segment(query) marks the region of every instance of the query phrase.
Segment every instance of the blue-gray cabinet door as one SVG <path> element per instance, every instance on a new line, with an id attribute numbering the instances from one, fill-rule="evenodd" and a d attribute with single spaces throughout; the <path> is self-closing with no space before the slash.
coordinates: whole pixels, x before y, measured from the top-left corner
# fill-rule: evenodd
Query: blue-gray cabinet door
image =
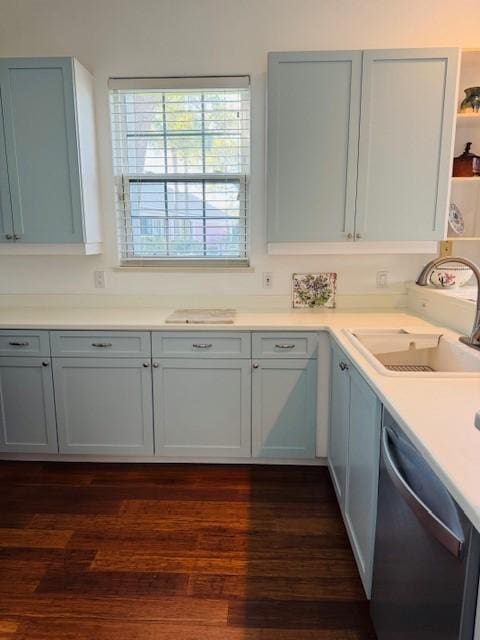
<path id="1" fill-rule="evenodd" d="M 71 58 L 16 58 L 10 59 L 0 59 L 0 88 L 2 96 L 3 119 L 10 194 L 13 214 L 14 232 L 23 243 L 77 243 L 83 240 L 81 190 L 75 106 L 75 94 L 73 74 L 73 62 Z M 4 190 L 5 176 L 2 176 L 0 187 Z"/>
<path id="2" fill-rule="evenodd" d="M 3 107 L 3 97 L 1 85 L 0 86 L 0 242 L 11 242 L 13 238 L 13 222 L 10 193 L 10 187 L 8 175 L 5 141 L 4 130 Z"/>
<path id="3" fill-rule="evenodd" d="M 268 60 L 268 123 L 267 196 L 268 219 L 267 234 L 268 242 L 314 242 L 344 241 L 353 237 L 354 222 L 360 100 L 361 51 L 339 51 L 297 53 L 270 53 Z"/>
<path id="4" fill-rule="evenodd" d="M 380 442 L 381 404 L 376 395 L 356 370 L 350 369 L 350 425 L 348 443 L 348 459 L 344 514 L 346 525 L 359 571 L 367 596 L 370 597 L 371 587 L 377 505 Z"/>
<path id="5" fill-rule="evenodd" d="M 28 357 L 0 357 L 0 451 L 32 453 L 40 452 L 47 453 L 58 453 L 51 361 L 50 358 Z"/>
<path id="6" fill-rule="evenodd" d="M 348 443 L 350 419 L 350 381 L 349 370 L 350 364 L 342 352 L 337 346 L 333 344 L 331 355 L 330 425 L 329 430 L 328 457 L 328 465 L 339 503 L 343 510 L 345 500 L 346 474 L 348 459 Z"/>
<path id="7" fill-rule="evenodd" d="M 251 390 L 250 359 L 201 359 L 165 358 L 154 360 L 153 379 L 155 435 L 155 451 L 158 456 L 251 457 Z"/>
<path id="8" fill-rule="evenodd" d="M 59 443 L 60 453 L 113 454 L 153 454 L 152 390 L 150 360 L 135 358 L 53 358 L 55 393 Z"/>
<path id="9" fill-rule="evenodd" d="M 252 452 L 255 457 L 299 458 L 315 458 L 316 426 L 316 397 L 317 359 L 261 359 L 253 361 L 252 392 Z"/>
<path id="10" fill-rule="evenodd" d="M 359 240 L 380 241 L 420 241 L 441 240 L 445 237 L 453 137 L 455 129 L 456 95 L 459 55 L 457 49 L 446 48 L 442 49 L 414 49 L 371 51 L 364 52 L 363 61 L 361 118 L 359 149 L 356 218 L 356 234 L 360 235 Z"/>

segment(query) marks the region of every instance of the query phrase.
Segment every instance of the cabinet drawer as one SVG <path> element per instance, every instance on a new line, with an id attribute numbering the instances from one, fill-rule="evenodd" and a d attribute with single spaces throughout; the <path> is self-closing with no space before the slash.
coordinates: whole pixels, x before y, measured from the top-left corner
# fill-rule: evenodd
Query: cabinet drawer
<path id="1" fill-rule="evenodd" d="M 152 347 L 153 357 L 205 357 L 228 358 L 232 357 L 249 358 L 251 353 L 249 332 L 205 332 L 196 333 L 174 332 L 152 332 Z"/>
<path id="2" fill-rule="evenodd" d="M 0 330 L 0 355 L 33 356 L 44 356 L 48 357 L 50 354 L 50 349 L 48 331 L 16 330 Z"/>
<path id="3" fill-rule="evenodd" d="M 150 332 L 130 332 L 54 331 L 51 335 L 52 356 L 85 357 L 97 357 L 101 356 L 110 357 L 151 357 Z"/>
<path id="4" fill-rule="evenodd" d="M 280 332 L 267 332 L 265 333 L 253 333 L 252 338 L 252 354 L 254 358 L 295 358 L 316 357 L 317 353 L 318 337 L 316 333 Z"/>

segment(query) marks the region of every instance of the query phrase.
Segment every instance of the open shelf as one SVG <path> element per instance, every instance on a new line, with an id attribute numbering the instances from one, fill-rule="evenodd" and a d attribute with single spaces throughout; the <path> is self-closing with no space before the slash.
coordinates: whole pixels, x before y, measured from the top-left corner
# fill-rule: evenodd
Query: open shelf
<path id="1" fill-rule="evenodd" d="M 480 176 L 473 176 L 471 177 L 452 177 L 451 179 L 453 183 L 469 183 L 467 182 L 478 183 L 480 180 Z"/>
<path id="2" fill-rule="evenodd" d="M 480 126 L 480 113 L 466 112 L 461 112 L 457 114 L 457 126 L 460 127 Z"/>
<path id="3" fill-rule="evenodd" d="M 447 239 L 448 241 L 463 242 L 480 242 L 480 236 L 448 236 Z"/>
<path id="4" fill-rule="evenodd" d="M 460 252 L 476 262 L 480 253 L 480 176 L 473 176 L 466 177 L 451 177 L 451 194 L 450 199 L 459 209 L 464 219 L 464 235 L 456 235 L 449 226 L 447 240 L 456 246 L 455 252 Z M 471 142 L 471 153 L 480 154 L 480 113 L 475 113 L 472 109 L 460 111 L 462 102 L 466 96 L 465 89 L 478 86 L 478 80 L 480 72 L 480 50 L 463 50 L 462 55 L 457 106 L 455 143 L 453 156 L 457 157 L 463 154 L 467 143 Z"/>

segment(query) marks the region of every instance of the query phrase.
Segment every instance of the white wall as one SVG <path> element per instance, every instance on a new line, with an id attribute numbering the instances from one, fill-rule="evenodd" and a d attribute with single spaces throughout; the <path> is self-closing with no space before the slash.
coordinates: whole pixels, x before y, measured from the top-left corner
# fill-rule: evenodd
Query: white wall
<path id="1" fill-rule="evenodd" d="M 293 271 L 316 270 L 338 271 L 338 293 L 360 293 L 375 290 L 376 270 L 388 269 L 392 285 L 414 278 L 424 260 L 421 256 L 382 256 L 268 257 L 265 249 L 264 119 L 264 94 L 267 51 L 276 50 L 350 49 L 445 45 L 471 47 L 479 46 L 478 4 L 472 0 L 463 0 L 461 5 L 454 0 L 0 0 L 0 56 L 75 56 L 95 75 L 97 118 L 104 220 L 105 252 L 102 256 L 82 257 L 0 257 L 0 293 L 104 293 L 93 288 L 93 269 L 106 269 L 107 293 L 142 294 L 262 294 L 262 271 L 271 271 L 274 275 L 272 294 L 284 295 L 290 291 L 290 276 Z M 110 152 L 107 86 L 108 76 L 226 74 L 247 73 L 252 77 L 251 263 L 255 269 L 253 273 L 219 273 L 125 272 L 113 271 L 117 261 L 115 221 Z M 419 95 L 419 105 L 429 97 Z"/>

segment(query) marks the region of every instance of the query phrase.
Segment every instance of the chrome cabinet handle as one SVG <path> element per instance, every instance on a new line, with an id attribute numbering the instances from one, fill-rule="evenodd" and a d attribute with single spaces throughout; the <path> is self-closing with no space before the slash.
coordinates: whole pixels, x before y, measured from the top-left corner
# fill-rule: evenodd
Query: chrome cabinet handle
<path id="1" fill-rule="evenodd" d="M 465 541 L 454 532 L 441 520 L 436 515 L 421 499 L 413 490 L 407 482 L 396 465 L 390 451 L 389 442 L 390 435 L 388 428 L 385 427 L 382 435 L 382 448 L 384 465 L 388 475 L 393 484 L 420 523 L 426 529 L 455 557 L 461 557 L 462 552 Z"/>
<path id="2" fill-rule="evenodd" d="M 356 233 L 355 237 L 357 238 L 355 239 L 361 239 L 362 237 L 363 236 L 359 233 Z"/>
<path id="3" fill-rule="evenodd" d="M 259 363 L 254 362 L 252 365 L 253 370 L 254 369 L 258 369 L 259 367 Z"/>
<path id="4" fill-rule="evenodd" d="M 348 233 L 347 235 L 347 239 L 351 239 L 353 238 L 353 234 L 352 233 Z"/>
<path id="5" fill-rule="evenodd" d="M 340 362 L 339 364 L 339 368 L 343 371 L 347 370 L 349 369 L 348 364 L 344 362 Z"/>
<path id="6" fill-rule="evenodd" d="M 150 365 L 151 364 L 147 362 L 143 362 L 142 365 L 144 368 L 148 368 Z"/>
<path id="7" fill-rule="evenodd" d="M 275 344 L 275 347 L 281 349 L 287 350 L 295 348 L 295 344 Z"/>
<path id="8" fill-rule="evenodd" d="M 13 240 L 13 238 L 14 238 L 12 234 L 5 234 L 6 241 L 7 240 Z"/>
<path id="9" fill-rule="evenodd" d="M 31 344 L 27 341 L 10 341 L 8 345 L 21 347 L 28 346 Z"/>
<path id="10" fill-rule="evenodd" d="M 152 366 L 154 367 L 152 368 L 159 368 L 159 364 L 158 362 L 154 362 Z"/>
<path id="11" fill-rule="evenodd" d="M 42 365 L 43 367 L 47 367 L 49 366 L 49 362 L 47 361 L 42 361 Z"/>
<path id="12" fill-rule="evenodd" d="M 21 235 L 14 234 L 14 238 L 15 240 L 19 240 L 21 239 Z"/>
<path id="13" fill-rule="evenodd" d="M 98 348 L 106 348 L 114 346 L 109 342 L 101 342 L 99 343 L 92 343 L 92 346 Z"/>
<path id="14" fill-rule="evenodd" d="M 192 347 L 200 349 L 208 349 L 212 347 L 213 346 L 212 343 L 194 343 L 193 342 Z"/>

